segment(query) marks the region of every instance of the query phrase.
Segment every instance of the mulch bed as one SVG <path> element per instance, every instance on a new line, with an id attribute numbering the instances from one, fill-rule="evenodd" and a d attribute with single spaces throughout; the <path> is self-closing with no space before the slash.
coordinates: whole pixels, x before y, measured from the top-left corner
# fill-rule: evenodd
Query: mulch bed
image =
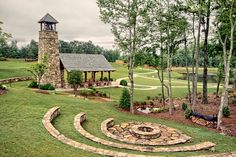
<path id="1" fill-rule="evenodd" d="M 49 92 L 45 90 L 36 89 L 32 90 L 37 93 L 49 95 L 47 94 L 51 94 Z"/>
<path id="2" fill-rule="evenodd" d="M 8 90 L 4 90 L 0 89 L 0 95 L 2 95 L 8 92 L 6 91 Z"/>
<path id="3" fill-rule="evenodd" d="M 94 95 L 89 95 L 85 96 L 80 94 L 78 90 L 78 97 L 84 97 L 82 98 L 90 100 L 93 101 L 97 102 L 95 101 L 104 102 L 109 102 L 112 100 L 108 97 L 102 97 Z M 65 92 L 58 94 L 61 95 L 74 95 L 74 91 L 65 91 Z"/>
<path id="4" fill-rule="evenodd" d="M 177 99 L 173 100 L 174 105 L 176 105 L 179 107 L 175 107 L 175 109 L 172 116 L 168 113 L 170 112 L 152 113 L 147 114 L 137 111 L 137 109 L 141 107 L 136 105 L 134 106 L 135 110 L 135 114 L 139 115 L 148 116 L 156 118 L 160 118 L 163 119 L 191 125 L 200 126 L 189 119 L 185 119 L 184 112 L 181 108 L 182 103 L 185 102 L 186 104 L 186 99 Z M 209 95 L 208 100 L 208 104 L 201 104 L 201 99 L 198 100 L 195 108 L 195 112 L 211 116 L 218 114 L 218 111 L 220 103 L 220 97 L 216 97 L 215 95 Z M 223 128 L 222 132 L 228 135 L 232 136 L 236 136 L 236 105 L 229 103 L 229 106 L 231 115 L 227 118 L 223 118 L 222 121 Z M 213 130 L 217 132 L 221 132 L 211 127 L 201 126 L 207 128 L 210 130 Z M 161 106 L 160 102 L 159 104 L 156 104 L 152 107 L 161 107 Z M 168 104 L 166 104 L 166 107 L 168 107 Z M 147 107 L 151 107 L 148 104 Z M 127 112 L 129 111 L 125 111 L 123 112 Z M 191 106 L 188 107 L 191 108 Z"/>

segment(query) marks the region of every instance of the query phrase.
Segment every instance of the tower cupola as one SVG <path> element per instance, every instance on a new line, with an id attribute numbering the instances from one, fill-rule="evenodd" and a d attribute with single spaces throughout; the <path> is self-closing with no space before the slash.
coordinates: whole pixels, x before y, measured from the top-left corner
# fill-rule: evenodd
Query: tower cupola
<path id="1" fill-rule="evenodd" d="M 56 31 L 56 24 L 59 22 L 48 13 L 43 17 L 43 18 L 38 21 L 39 24 L 40 22 L 40 31 Z"/>

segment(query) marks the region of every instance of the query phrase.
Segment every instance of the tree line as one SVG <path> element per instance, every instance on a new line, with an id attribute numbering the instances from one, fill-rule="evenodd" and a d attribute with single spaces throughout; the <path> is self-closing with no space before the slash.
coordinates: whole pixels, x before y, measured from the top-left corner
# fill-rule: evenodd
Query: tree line
<path id="1" fill-rule="evenodd" d="M 90 54 L 103 54 L 108 61 L 111 62 L 115 62 L 120 56 L 119 52 L 112 50 L 105 49 L 92 43 L 91 41 L 86 42 L 78 41 L 72 41 L 68 42 L 61 40 L 59 42 L 59 52 L 62 53 L 71 53 Z M 25 46 L 19 47 L 17 45 L 17 41 L 12 41 L 9 43 L 5 40 L 1 42 L 0 43 L 0 57 L 11 58 L 19 58 L 36 60 L 38 57 L 38 44 L 35 40 L 31 40 L 30 43 Z M 10 37 L 10 35 L 6 38 L 6 39 Z"/>

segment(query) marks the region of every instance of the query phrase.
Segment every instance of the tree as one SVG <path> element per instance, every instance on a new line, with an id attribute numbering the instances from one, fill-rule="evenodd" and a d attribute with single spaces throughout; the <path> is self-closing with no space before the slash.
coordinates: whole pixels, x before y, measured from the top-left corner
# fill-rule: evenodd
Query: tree
<path id="1" fill-rule="evenodd" d="M 122 95 L 120 99 L 120 105 L 119 103 L 120 108 L 125 109 L 129 109 L 130 107 L 130 97 L 129 90 L 125 88 L 123 88 Z"/>
<path id="2" fill-rule="evenodd" d="M 187 34 L 186 36 L 187 33 L 185 29 L 184 38 L 184 44 L 185 58 L 185 66 L 187 74 L 188 89 L 188 99 L 190 104 L 191 102 L 191 91 L 190 84 L 190 80 L 189 67 L 188 69 L 189 64 L 188 55 L 187 40 Z"/>
<path id="3" fill-rule="evenodd" d="M 224 77 L 224 64 L 220 63 L 217 70 L 217 84 L 216 95 L 218 98 L 219 91 L 219 87 Z"/>
<path id="4" fill-rule="evenodd" d="M 37 79 L 38 85 L 39 88 L 40 86 L 40 85 L 42 77 L 45 73 L 47 68 L 45 63 L 37 63 L 33 65 L 32 65 L 30 69 L 28 70 L 34 77 L 36 81 Z"/>
<path id="5" fill-rule="evenodd" d="M 204 49 L 203 47 L 204 53 L 204 62 L 203 79 L 203 90 L 202 99 L 202 103 L 207 104 L 208 102 L 208 96 L 207 87 L 207 83 L 208 77 L 207 79 L 208 73 L 208 39 L 210 24 L 211 7 L 211 0 L 205 0 L 203 1 L 204 5 L 206 12 L 202 19 L 203 23 L 204 40 Z"/>
<path id="6" fill-rule="evenodd" d="M 3 56 L 3 48 L 7 43 L 7 41 L 10 37 L 11 39 L 11 34 L 4 32 L 3 33 L 3 28 L 2 30 L 1 25 L 0 27 L 0 56 Z M 4 23 L 0 21 L 0 25 L 3 24 Z"/>
<path id="7" fill-rule="evenodd" d="M 193 112 L 196 104 L 197 90 L 198 71 L 199 67 L 200 53 L 200 46 L 201 28 L 202 10 L 202 1 L 200 0 L 197 1 L 197 3 L 193 0 L 187 0 L 187 12 L 191 13 L 192 15 L 192 28 L 193 44 L 192 63 L 192 108 Z M 198 17 L 197 30 L 197 38 L 195 34 L 196 33 L 195 28 L 195 26 L 196 16 Z"/>
<path id="8" fill-rule="evenodd" d="M 83 73 L 81 71 L 73 70 L 69 72 L 68 75 L 67 80 L 70 85 L 72 85 L 72 88 L 73 86 L 75 96 L 77 96 L 77 90 L 79 86 L 79 84 L 80 86 L 83 80 Z"/>
<path id="9" fill-rule="evenodd" d="M 61 40 L 59 42 L 59 49 L 60 53 L 71 53 L 88 54 L 103 54 L 108 61 L 111 62 L 115 62 L 119 57 L 120 56 L 118 52 L 114 50 L 112 50 L 104 49 L 104 48 L 97 45 L 96 45 L 90 41 L 87 42 L 77 41 L 76 40 L 68 42 Z"/>
<path id="10" fill-rule="evenodd" d="M 233 57 L 234 73 L 234 90 L 236 90 L 236 56 Z"/>
<path id="11" fill-rule="evenodd" d="M 169 113 L 172 114 L 173 114 L 173 109 L 172 90 L 172 78 L 171 74 L 172 68 L 172 59 L 173 55 L 175 52 L 178 45 L 184 41 L 184 37 L 185 31 L 188 26 L 187 19 L 182 15 L 179 7 L 180 5 L 179 1 L 176 3 L 171 3 L 169 2 L 171 1 L 167 0 L 166 6 L 167 8 L 166 15 L 165 13 L 164 19 L 161 24 L 162 30 L 163 28 L 166 32 L 165 39 L 166 37 L 166 43 L 168 58 L 168 67 L 167 69 L 168 75 L 169 103 Z"/>
<path id="12" fill-rule="evenodd" d="M 217 129 L 220 129 L 221 127 L 222 120 L 223 108 L 227 106 L 228 104 L 228 97 L 229 79 L 230 67 L 232 54 L 234 46 L 234 33 L 236 25 L 236 11 L 235 6 L 236 8 L 236 2 L 233 0 L 216 0 L 217 5 L 218 7 L 216 17 L 217 24 L 216 22 L 218 37 L 221 44 L 222 44 L 223 52 L 224 65 L 225 73 L 224 83 L 220 106 L 219 109 L 218 118 Z M 227 47 L 227 46 L 227 42 L 229 42 L 231 46 Z"/>
<path id="13" fill-rule="evenodd" d="M 149 48 L 150 46 L 153 50 L 158 49 L 160 53 L 161 57 L 155 57 L 158 59 L 155 61 L 159 61 L 158 58 L 160 58 L 161 64 L 158 65 L 161 67 L 161 77 L 160 77 L 158 68 L 157 70 L 159 78 L 162 84 L 162 97 L 164 94 L 164 90 L 163 90 L 165 85 L 164 83 L 163 72 L 164 68 L 163 63 L 163 52 L 165 51 L 167 54 L 167 58 L 168 86 L 168 98 L 169 114 L 173 114 L 172 90 L 172 78 L 171 74 L 172 68 L 172 61 L 173 55 L 176 51 L 177 48 L 182 41 L 183 43 L 183 35 L 184 31 L 187 26 L 187 21 L 185 17 L 184 17 L 179 9 L 180 2 L 178 1 L 174 2 L 169 0 L 165 1 L 155 0 L 156 1 L 151 1 L 150 5 L 149 5 L 151 9 L 149 13 L 145 21 L 148 27 L 148 31 L 147 37 L 145 37 L 148 42 Z"/>
<path id="14" fill-rule="evenodd" d="M 97 0 L 97 3 L 100 10 L 100 16 L 101 20 L 105 23 L 109 23 L 112 28 L 111 30 L 115 38 L 115 41 L 121 51 L 122 51 L 128 55 L 128 76 L 131 84 L 130 89 L 130 109 L 131 113 L 134 113 L 133 105 L 134 93 L 134 77 L 133 75 L 134 71 L 135 55 L 141 47 L 142 43 L 142 38 L 144 35 L 146 30 L 144 26 L 142 21 L 143 17 L 146 13 L 146 10 L 149 8 L 147 4 L 148 1 L 136 0 L 129 0 L 125 1 L 121 0 Z"/>

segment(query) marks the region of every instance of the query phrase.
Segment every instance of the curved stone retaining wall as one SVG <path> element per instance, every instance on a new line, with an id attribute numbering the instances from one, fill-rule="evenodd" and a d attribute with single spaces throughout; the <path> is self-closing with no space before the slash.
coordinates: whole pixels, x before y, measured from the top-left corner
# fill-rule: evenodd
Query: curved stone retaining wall
<path id="1" fill-rule="evenodd" d="M 43 118 L 42 122 L 44 126 L 50 134 L 58 140 L 65 144 L 67 144 L 76 148 L 90 152 L 102 155 L 118 157 L 152 157 L 154 156 L 149 156 L 133 154 L 125 153 L 103 149 L 94 147 L 81 143 L 80 143 L 69 138 L 68 138 L 59 132 L 51 123 L 52 120 L 57 117 L 60 113 L 60 108 L 58 107 L 53 107 L 47 112 Z"/>
<path id="2" fill-rule="evenodd" d="M 126 144 L 122 144 L 104 140 L 95 136 L 94 136 L 89 133 L 83 128 L 81 124 L 86 120 L 86 114 L 82 112 L 76 116 L 75 115 L 74 121 L 74 125 L 77 131 L 84 136 L 89 139 L 95 142 L 105 145 L 118 148 L 134 150 L 148 152 L 177 152 L 190 151 L 194 151 L 206 149 L 209 149 L 215 146 L 215 144 L 210 142 L 203 142 L 199 144 L 188 146 L 183 146 L 167 148 L 162 147 L 158 148 L 158 147 L 143 146 L 139 146 Z M 114 122 L 112 118 L 111 118 L 107 120 L 106 120 L 104 124 L 103 130 L 108 130 L 105 128 L 109 127 L 112 127 L 114 124 Z"/>
<path id="3" fill-rule="evenodd" d="M 65 144 L 67 144 L 73 147 L 78 148 L 85 151 L 102 155 L 118 157 L 154 157 L 152 156 L 141 155 L 125 153 L 114 151 L 98 148 L 94 147 L 81 143 L 80 143 L 69 138 L 68 138 L 59 132 L 51 123 L 52 120 L 57 117 L 60 113 L 60 108 L 58 107 L 52 107 L 44 116 L 42 122 L 44 126 L 50 134 L 58 140 Z M 236 153 L 236 152 L 231 152 L 233 153 L 226 153 L 211 155 L 207 156 L 209 155 L 202 156 L 200 157 L 205 157 L 222 156 L 227 157 L 234 156 Z M 84 117 L 81 119 L 83 122 L 83 118 L 86 118 L 86 116 L 82 116 Z M 157 155 L 156 157 L 158 157 Z"/>
<path id="4" fill-rule="evenodd" d="M 17 82 L 24 81 L 32 80 L 32 77 L 16 77 L 16 78 L 2 79 L 0 80 L 0 84 L 8 84 Z"/>

